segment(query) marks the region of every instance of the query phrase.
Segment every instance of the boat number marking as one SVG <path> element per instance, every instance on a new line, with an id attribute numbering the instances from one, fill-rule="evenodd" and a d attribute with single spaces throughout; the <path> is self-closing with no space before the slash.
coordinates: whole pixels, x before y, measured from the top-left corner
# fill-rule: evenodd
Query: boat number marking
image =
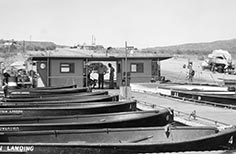
<path id="1" fill-rule="evenodd" d="M 31 93 L 26 91 L 20 92 L 13 91 L 13 92 L 10 93 L 14 95 L 15 94 L 29 94 Z"/>
<path id="2" fill-rule="evenodd" d="M 201 100 L 201 96 L 198 96 L 198 100 L 200 101 Z"/>
<path id="3" fill-rule="evenodd" d="M 12 146 L 0 146 L 0 152 L 10 152 L 8 153 L 15 152 L 30 152 L 34 151 L 34 146 L 23 146 L 19 145 L 15 146 L 16 145 Z"/>
<path id="4" fill-rule="evenodd" d="M 170 119 L 169 115 L 166 116 L 166 121 L 169 121 Z"/>
<path id="5" fill-rule="evenodd" d="M 22 114 L 23 112 L 23 110 L 0 110 L 0 115 L 3 114 Z"/>
<path id="6" fill-rule="evenodd" d="M 20 131 L 19 127 L 0 127 L 0 131 L 3 132 L 4 131 L 8 132 L 15 131 Z"/>
<path id="7" fill-rule="evenodd" d="M 233 144 L 234 141 L 233 136 L 231 136 L 228 142 L 229 144 Z"/>

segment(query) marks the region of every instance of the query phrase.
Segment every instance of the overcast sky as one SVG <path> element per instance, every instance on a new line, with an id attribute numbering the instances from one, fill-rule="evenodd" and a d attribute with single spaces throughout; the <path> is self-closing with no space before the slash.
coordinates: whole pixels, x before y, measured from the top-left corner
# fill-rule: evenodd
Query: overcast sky
<path id="1" fill-rule="evenodd" d="M 236 0 L 0 0 L 0 12 L 1 16 L 0 29 L 0 38 L 7 39 L 24 40 L 45 41 L 51 41 L 58 44 L 71 45 L 79 43 L 91 44 L 92 34 L 96 39 L 96 44 L 101 44 L 106 47 L 111 46 L 115 47 L 124 46 L 125 40 L 130 45 L 141 48 L 160 46 L 174 45 L 186 43 L 203 42 L 236 38 Z"/>

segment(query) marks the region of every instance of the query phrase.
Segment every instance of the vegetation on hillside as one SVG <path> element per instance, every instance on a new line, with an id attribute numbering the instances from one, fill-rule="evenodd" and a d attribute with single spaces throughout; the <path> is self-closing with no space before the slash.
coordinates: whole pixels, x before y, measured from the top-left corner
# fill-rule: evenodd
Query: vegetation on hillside
<path id="1" fill-rule="evenodd" d="M 162 47 L 156 47 L 143 49 L 142 52 L 147 52 L 161 54 L 166 54 L 189 55 L 207 55 L 211 53 L 214 50 L 220 49 L 229 51 L 230 54 L 234 57 L 236 57 L 236 39 L 232 39 L 230 40 L 225 40 L 212 42 L 204 43 L 192 43 L 179 45 Z"/>
<path id="2" fill-rule="evenodd" d="M 133 48 L 129 50 L 130 54 L 132 51 L 132 55 L 142 55 L 142 56 L 151 54 L 160 55 L 196 55 L 196 56 L 204 58 L 214 50 L 220 49 L 229 51 L 233 58 L 236 58 L 236 39 L 231 39 L 233 40 L 226 40 L 204 43 L 192 43 L 172 46 L 148 48 L 140 50 Z M 57 48 L 69 48 L 68 46 L 60 45 L 56 45 L 55 43 L 51 42 L 28 41 L 23 41 L 5 40 L 1 39 L 3 40 L 0 40 L 0 55 L 3 59 L 10 58 L 19 53 L 26 55 L 27 51 L 31 51 L 30 54 L 36 53 L 35 54 L 39 53 L 40 54 L 41 53 L 37 51 L 42 51 L 46 53 L 51 50 L 55 50 Z M 125 55 L 125 51 L 124 48 L 115 48 L 109 47 L 106 49 L 93 50 L 93 52 L 99 54 L 99 53 L 104 54 L 111 55 L 109 54 L 116 55 Z"/>
<path id="3" fill-rule="evenodd" d="M 56 44 L 51 42 L 45 42 L 29 41 L 22 41 L 6 40 L 0 40 L 0 52 L 3 53 L 12 53 L 16 52 L 33 51 L 43 51 L 52 50 L 56 49 Z"/>
<path id="4" fill-rule="evenodd" d="M 56 49 L 56 44 L 51 42 L 46 42 L 28 41 L 21 41 L 7 40 L 2 40 L 4 39 L 0 40 L 0 62 L 4 62 L 5 66 L 9 65 L 15 61 L 19 61 L 25 59 L 29 56 L 28 53 L 29 52 L 31 51 L 36 53 L 40 53 L 41 51 L 45 52 Z"/>

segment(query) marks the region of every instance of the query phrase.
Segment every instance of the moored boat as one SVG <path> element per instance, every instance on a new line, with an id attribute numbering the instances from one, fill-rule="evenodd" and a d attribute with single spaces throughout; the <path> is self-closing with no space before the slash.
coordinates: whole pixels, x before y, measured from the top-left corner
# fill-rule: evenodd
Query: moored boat
<path id="1" fill-rule="evenodd" d="M 13 132 L 1 133 L 6 137 L 1 137 L 1 141 L 5 143 L 0 143 L 1 148 L 0 152 L 23 152 L 31 154 L 56 154 L 60 153 L 65 154 L 75 154 L 80 153 L 84 154 L 91 153 L 103 154 L 118 153 L 146 153 L 190 151 L 219 150 L 232 145 L 235 140 L 231 141 L 234 136 L 235 138 L 236 129 L 234 128 L 219 131 L 215 128 L 209 127 L 175 127 L 171 128 L 161 127 L 150 127 L 148 128 L 119 128 L 84 130 L 38 131 L 40 132 Z M 42 140 L 47 140 L 47 142 L 42 142 Z M 22 140 L 26 141 L 22 144 Z M 26 142 L 32 142 L 30 143 L 24 143 Z M 17 141 L 21 142 L 17 143 Z"/>
<path id="2" fill-rule="evenodd" d="M 119 101 L 119 95 L 112 95 L 114 96 L 106 95 L 96 95 L 92 96 L 85 96 L 77 98 L 65 100 L 57 100 L 45 101 L 41 101 L 23 102 L 4 102 L 0 103 L 0 109 L 3 108 L 8 108 L 13 107 L 11 108 L 28 107 L 42 107 L 59 106 L 67 106 L 78 105 L 81 103 L 97 102 L 108 101 Z"/>
<path id="3" fill-rule="evenodd" d="M 178 97 L 181 98 L 189 98 L 195 100 L 202 101 L 206 101 L 210 102 L 223 104 L 230 105 L 236 105 L 236 95 L 231 95 L 217 94 L 219 95 L 208 94 L 192 92 L 184 91 L 178 91 L 172 90 L 170 94 L 172 96 Z"/>
<path id="4" fill-rule="evenodd" d="M 235 88 L 234 90 L 230 90 L 230 88 L 228 87 L 223 86 L 211 85 L 202 85 L 182 84 L 179 85 L 171 84 L 170 85 L 166 84 L 162 85 L 164 84 L 161 85 L 157 87 L 159 88 L 172 89 L 176 90 L 191 91 L 216 91 L 214 92 L 219 91 L 235 91 Z"/>
<path id="5" fill-rule="evenodd" d="M 46 90 L 59 89 L 73 88 L 76 88 L 78 86 L 76 85 L 62 85 L 60 86 L 56 86 L 42 87 L 31 88 L 29 89 L 36 90 Z"/>
<path id="6" fill-rule="evenodd" d="M 109 101 L 111 102 L 89 103 L 82 103 L 69 106 L 59 106 L 39 107 L 34 107 L 14 108 L 0 108 L 0 115 L 1 117 L 18 116 L 25 116 L 29 117 L 34 116 L 48 116 L 67 115 L 86 114 L 105 113 L 117 112 L 128 111 L 132 111 L 136 110 L 136 101 L 125 101 L 121 102 L 117 101 Z"/>
<path id="7" fill-rule="evenodd" d="M 171 95 L 171 92 L 174 91 L 190 92 L 202 94 L 222 95 L 235 95 L 235 89 L 230 87 L 213 86 L 205 85 L 161 85 L 157 88 L 156 92 L 162 94 L 167 95 Z"/>
<path id="8" fill-rule="evenodd" d="M 77 88 L 72 88 L 56 89 L 44 89 L 46 90 L 38 89 L 39 90 L 35 89 L 19 89 L 9 90 L 9 95 L 13 95 L 15 94 L 20 95 L 18 94 L 23 95 L 36 94 L 40 95 L 57 94 L 74 93 L 83 92 L 87 92 L 91 91 L 91 89 L 87 87 L 79 87 Z"/>
<path id="9" fill-rule="evenodd" d="M 40 117 L 34 117 L 36 118 L 28 117 L 22 117 L 20 118 L 15 116 L 15 117 L 3 118 L 0 119 L 1 123 L 0 130 L 5 131 L 9 130 L 12 131 L 34 131 L 51 130 L 74 129 L 84 129 L 107 128 L 115 128 L 138 127 L 162 126 L 163 126 L 169 123 L 173 122 L 173 112 L 168 109 L 161 109 L 163 110 L 149 111 L 142 111 L 122 112 L 105 114 L 85 115 L 68 116 Z M 7 124 L 2 125 L 6 122 Z"/>
<path id="10" fill-rule="evenodd" d="M 95 92 L 86 92 L 78 93 L 66 94 L 50 95 L 45 95 L 47 96 L 43 95 L 42 96 L 40 95 L 35 95 L 35 97 L 25 97 L 21 98 L 15 97 L 6 97 L 2 98 L 2 101 L 5 102 L 26 102 L 41 101 L 45 101 L 62 100 L 68 100 L 82 98 L 86 96 L 104 95 L 108 95 L 108 91 L 97 91 Z"/>
<path id="11" fill-rule="evenodd" d="M 236 79 L 234 78 L 217 78 L 223 81 L 225 85 L 232 85 L 230 86 L 234 85 L 234 87 L 236 83 Z"/>
<path id="12" fill-rule="evenodd" d="M 235 88 L 227 87 L 213 86 L 185 85 L 172 85 L 168 86 L 162 86 L 158 87 L 157 92 L 158 93 L 162 95 L 171 96 L 173 97 L 182 99 L 185 98 L 191 99 L 199 101 L 204 101 L 229 105 L 236 105 L 236 101 Z"/>

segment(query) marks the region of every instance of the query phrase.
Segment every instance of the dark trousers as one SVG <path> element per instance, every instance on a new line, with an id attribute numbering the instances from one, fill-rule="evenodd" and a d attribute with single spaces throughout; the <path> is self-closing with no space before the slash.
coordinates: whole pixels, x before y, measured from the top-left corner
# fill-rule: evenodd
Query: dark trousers
<path id="1" fill-rule="evenodd" d="M 8 86 L 6 85 L 3 86 L 4 97 L 7 97 L 8 95 Z"/>
<path id="2" fill-rule="evenodd" d="M 101 87 L 103 90 L 104 86 L 104 74 L 99 74 L 98 77 L 98 86 L 99 90 Z"/>
<path id="3" fill-rule="evenodd" d="M 114 88 L 114 77 L 112 76 L 110 76 L 109 81 L 109 88 L 112 89 Z"/>

